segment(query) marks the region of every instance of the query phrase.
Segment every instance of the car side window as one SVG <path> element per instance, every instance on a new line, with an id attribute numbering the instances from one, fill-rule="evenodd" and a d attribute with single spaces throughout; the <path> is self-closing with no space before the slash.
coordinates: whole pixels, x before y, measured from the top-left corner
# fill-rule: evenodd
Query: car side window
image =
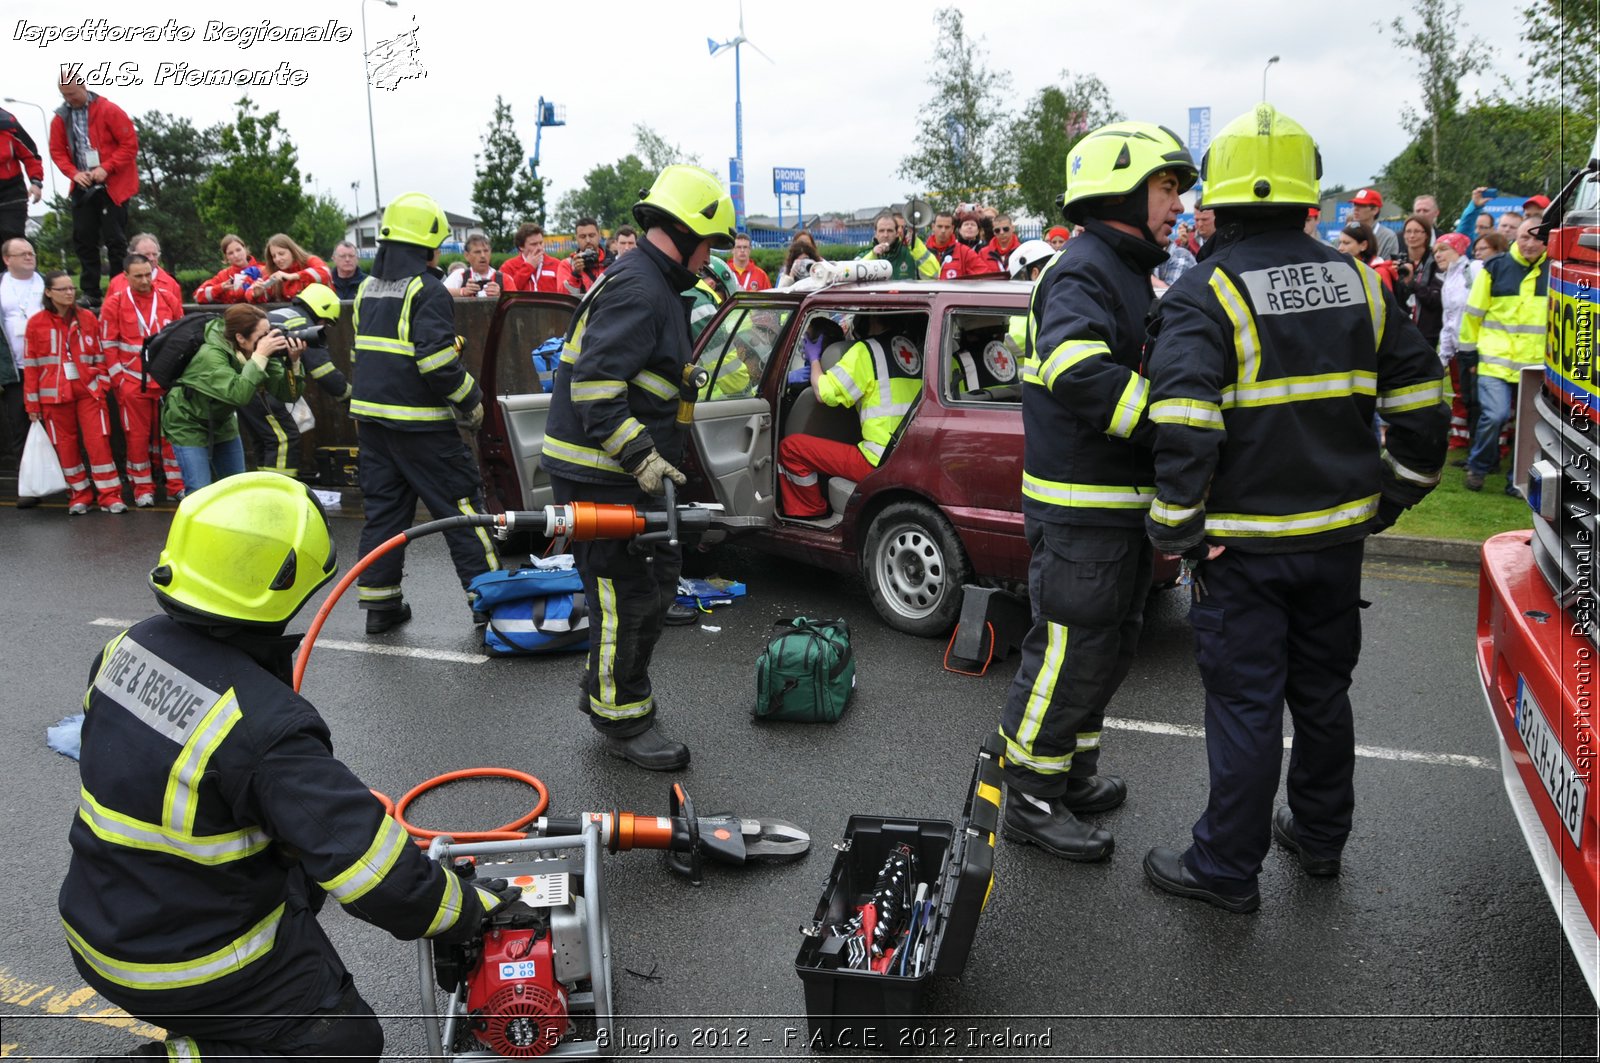
<path id="1" fill-rule="evenodd" d="M 701 350 L 697 364 L 709 373 L 709 380 L 698 396 L 700 401 L 715 401 L 754 396 L 774 350 L 776 339 L 792 312 L 792 308 L 767 308 L 757 307 L 726 315 Z"/>
<path id="2" fill-rule="evenodd" d="M 1008 315 L 991 311 L 954 310 L 947 315 L 943 332 L 944 396 L 946 401 L 1021 403 L 1021 367 L 1026 321 L 1025 314 Z"/>

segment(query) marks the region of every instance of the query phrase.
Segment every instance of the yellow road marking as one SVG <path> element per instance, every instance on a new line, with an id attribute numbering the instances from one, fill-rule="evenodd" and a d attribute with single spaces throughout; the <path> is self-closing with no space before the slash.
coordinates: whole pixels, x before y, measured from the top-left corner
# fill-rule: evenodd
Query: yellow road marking
<path id="1" fill-rule="evenodd" d="M 1476 573 L 1469 574 L 1458 567 L 1447 567 L 1399 566 L 1369 562 L 1362 567 L 1364 575 L 1375 579 L 1425 583 L 1448 586 L 1475 588 L 1479 585 Z"/>
<path id="2" fill-rule="evenodd" d="M 0 968 L 0 1003 L 21 1008 L 34 1008 L 46 1015 L 63 1017 L 124 1030 L 141 1039 L 164 1040 L 166 1031 L 141 1021 L 100 998 L 92 988 L 86 987 L 58 991 L 56 986 L 26 982 L 13 976 L 5 968 Z M 0 1044 L 0 1057 L 8 1056 L 19 1049 L 21 1042 Z"/>

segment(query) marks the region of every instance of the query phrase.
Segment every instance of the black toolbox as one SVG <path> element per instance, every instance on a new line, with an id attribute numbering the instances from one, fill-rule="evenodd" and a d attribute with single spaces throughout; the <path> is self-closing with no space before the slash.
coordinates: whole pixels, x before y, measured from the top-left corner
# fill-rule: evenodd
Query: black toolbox
<path id="1" fill-rule="evenodd" d="M 980 749 L 959 826 L 943 820 L 851 816 L 814 916 L 802 930 L 803 939 L 794 965 L 804 987 L 809 1030 L 808 1046 L 821 1050 L 874 1050 L 903 1054 L 921 1054 L 921 1001 L 930 976 L 958 977 L 964 969 L 992 885 L 1001 778 L 997 733 Z M 903 968 L 899 947 L 890 955 L 886 971 L 859 967 L 863 939 L 848 930 L 859 909 L 869 902 L 887 860 L 902 842 L 917 856 L 915 878 L 927 883 L 932 913 L 920 938 L 905 936 L 922 944 L 905 952 Z"/>
<path id="2" fill-rule="evenodd" d="M 318 486 L 327 487 L 358 486 L 358 448 L 351 446 L 320 446 L 315 449 L 316 460 L 319 474 Z"/>

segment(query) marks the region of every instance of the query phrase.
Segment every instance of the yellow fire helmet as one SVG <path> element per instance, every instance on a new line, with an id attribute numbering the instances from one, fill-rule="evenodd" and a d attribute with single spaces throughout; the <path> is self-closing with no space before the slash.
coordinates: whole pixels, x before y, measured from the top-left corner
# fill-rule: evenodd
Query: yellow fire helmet
<path id="1" fill-rule="evenodd" d="M 1250 111 L 1231 120 L 1211 143 L 1201 163 L 1205 183 L 1203 202 L 1204 208 L 1270 206 L 1318 206 L 1322 167 L 1320 153 L 1314 139 L 1298 122 L 1276 111 L 1272 105 L 1263 102 Z"/>
<path id="2" fill-rule="evenodd" d="M 664 215 L 676 220 L 700 238 L 710 238 L 714 248 L 725 250 L 733 248 L 735 232 L 735 213 L 731 199 L 714 174 L 698 166 L 674 164 L 662 170 L 649 190 L 641 194 L 641 200 L 633 207 L 633 215 L 641 226 L 650 227 L 653 215 Z"/>
<path id="3" fill-rule="evenodd" d="M 157 566 L 148 579 L 157 597 L 197 616 L 250 626 L 280 628 L 337 572 L 337 557 L 326 516 L 311 490 L 297 480 L 267 471 L 233 475 L 190 493 L 178 507 Z"/>
<path id="4" fill-rule="evenodd" d="M 302 290 L 295 296 L 295 300 L 301 302 L 314 317 L 328 323 L 338 322 L 341 314 L 341 304 L 338 296 L 329 286 L 319 283 L 314 283 Z"/>
<path id="5" fill-rule="evenodd" d="M 434 198 L 419 192 L 408 192 L 397 197 L 384 208 L 378 239 L 416 245 L 431 249 L 439 247 L 449 236 L 449 225 L 445 214 Z"/>
<path id="6" fill-rule="evenodd" d="M 1196 182 L 1198 172 L 1190 153 L 1176 133 L 1156 123 L 1130 121 L 1108 124 L 1089 133 L 1070 149 L 1066 163 L 1066 185 L 1062 200 L 1063 213 L 1071 220 L 1077 221 L 1075 207 L 1091 200 L 1130 195 L 1146 183 L 1150 176 L 1168 169 L 1178 177 L 1181 192 L 1186 191 Z"/>

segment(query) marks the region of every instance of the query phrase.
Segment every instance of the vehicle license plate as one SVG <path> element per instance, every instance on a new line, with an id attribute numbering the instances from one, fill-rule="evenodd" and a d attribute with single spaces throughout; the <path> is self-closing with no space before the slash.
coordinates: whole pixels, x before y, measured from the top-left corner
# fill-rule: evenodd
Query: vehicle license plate
<path id="1" fill-rule="evenodd" d="M 1519 677 L 1516 728 L 1532 764 L 1576 846 L 1581 848 L 1581 829 L 1587 801 L 1587 788 L 1585 780 L 1577 774 L 1559 739 L 1525 682 Z"/>

